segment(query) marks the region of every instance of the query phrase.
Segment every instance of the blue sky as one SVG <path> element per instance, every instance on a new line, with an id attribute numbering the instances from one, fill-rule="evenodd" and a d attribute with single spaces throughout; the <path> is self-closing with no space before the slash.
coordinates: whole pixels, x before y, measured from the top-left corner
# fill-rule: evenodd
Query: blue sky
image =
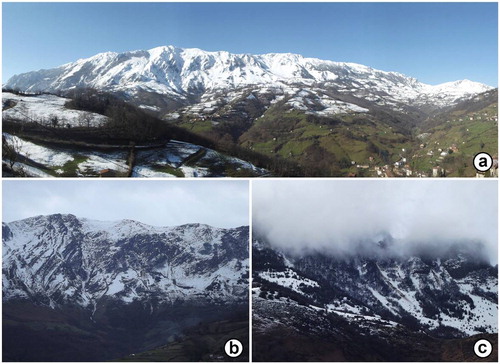
<path id="1" fill-rule="evenodd" d="M 119 52 L 168 45 L 187 48 L 194 47 L 210 51 L 224 50 L 234 53 L 249 53 L 258 54 L 274 52 L 298 53 L 308 57 L 359 63 L 386 71 L 397 71 L 416 78 L 425 83 L 436 84 L 465 78 L 495 86 L 498 80 L 498 34 L 497 3 L 485 3 L 3 3 L 2 27 L 3 41 L 3 82 L 15 74 L 43 68 L 50 68 L 107 51 Z"/>
<path id="2" fill-rule="evenodd" d="M 68 180 L 64 181 L 30 180 L 4 180 L 3 184 L 2 199 L 2 222 L 9 222 L 34 216 L 58 213 L 71 213 L 78 217 L 104 221 L 114 221 L 124 219 L 130 219 L 156 226 L 175 226 L 188 223 L 203 223 L 218 227 L 226 228 L 249 225 L 249 192 L 248 181 L 238 180 L 185 181 L 165 180 L 134 181 L 128 180 Z"/>

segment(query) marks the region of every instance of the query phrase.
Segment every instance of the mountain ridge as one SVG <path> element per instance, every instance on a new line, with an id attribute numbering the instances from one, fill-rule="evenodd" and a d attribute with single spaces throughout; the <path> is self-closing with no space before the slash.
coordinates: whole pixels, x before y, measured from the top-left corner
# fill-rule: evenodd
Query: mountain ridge
<path id="1" fill-rule="evenodd" d="M 218 229 L 234 229 L 246 226 L 245 225 L 237 226 L 230 228 L 224 228 L 204 223 L 192 222 L 183 223 L 178 225 L 161 225 L 144 223 L 134 219 L 125 218 L 117 220 L 103 220 L 95 219 L 84 217 L 79 217 L 71 213 L 55 213 L 53 214 L 43 215 L 43 214 L 30 217 L 13 220 L 9 222 L 5 222 L 2 224 L 10 224 L 26 220 L 31 220 L 43 218 L 48 218 L 51 216 L 61 216 L 68 217 L 74 219 L 91 223 L 107 223 L 112 224 L 129 223 L 133 224 L 134 223 L 147 227 L 153 228 L 162 228 L 190 226 L 203 226 Z"/>
<path id="2" fill-rule="evenodd" d="M 390 256 L 385 252 L 378 255 L 372 254 L 341 256 L 312 253 L 295 257 L 275 249 L 268 244 L 254 244 L 255 258 L 255 269 L 254 278 L 261 282 L 270 282 L 292 290 L 311 305 L 327 310 L 342 311 L 349 315 L 362 315 L 376 316 L 402 324 L 411 323 L 429 332 L 456 337 L 466 334 L 471 335 L 483 332 L 496 332 L 498 268 L 486 261 L 484 256 L 474 256 L 475 248 L 464 243 L 456 244 L 434 256 L 430 252 L 415 253 L 405 256 Z M 386 248 L 373 244 L 381 249 Z"/>
<path id="3" fill-rule="evenodd" d="M 367 66 L 348 62 L 337 62 L 304 57 L 298 54 L 284 53 L 269 53 L 260 55 L 242 54 L 233 54 L 224 51 L 212 52 L 203 51 L 197 48 L 178 48 L 170 46 L 161 46 L 147 50 L 141 50 L 118 53 L 114 52 L 104 52 L 88 58 L 83 58 L 55 68 L 35 71 L 13 76 L 7 82 L 4 86 L 25 91 L 59 91 L 79 87 L 93 87 L 111 90 L 132 91 L 137 87 L 151 91 L 157 91 L 174 94 L 182 98 L 185 94 L 200 91 L 242 87 L 260 84 L 292 83 L 297 82 L 307 84 L 337 82 L 337 86 L 342 89 L 340 81 L 348 79 L 350 74 L 367 77 L 376 76 L 386 81 L 382 84 L 382 91 L 390 91 L 393 86 L 408 87 L 409 95 L 396 95 L 396 99 L 409 100 L 418 96 L 415 90 L 429 95 L 452 91 L 461 97 L 471 93 L 460 88 L 464 80 L 449 82 L 433 86 L 424 84 L 413 78 L 400 73 L 377 70 Z M 493 88 L 492 87 L 469 81 L 467 85 L 469 89 L 473 87 L 473 94 Z"/>

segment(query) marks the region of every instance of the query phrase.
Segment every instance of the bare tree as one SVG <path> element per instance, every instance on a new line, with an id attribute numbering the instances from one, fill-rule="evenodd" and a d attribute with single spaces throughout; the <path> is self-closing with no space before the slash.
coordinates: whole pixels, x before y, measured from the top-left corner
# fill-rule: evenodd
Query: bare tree
<path id="1" fill-rule="evenodd" d="M 18 166 L 15 168 L 16 165 L 19 161 L 22 156 L 22 147 L 20 139 L 12 137 L 9 141 L 6 136 L 2 134 L 2 157 L 3 161 L 7 163 L 11 171 L 19 176 L 26 176 L 27 174 L 22 166 Z"/>
<path id="2" fill-rule="evenodd" d="M 88 113 L 83 113 L 79 116 L 78 121 L 79 126 L 90 128 L 92 123 L 93 119 L 92 115 Z"/>
<path id="3" fill-rule="evenodd" d="M 59 121 L 58 117 L 56 115 L 52 115 L 50 119 L 51 123 L 54 128 L 58 126 Z"/>

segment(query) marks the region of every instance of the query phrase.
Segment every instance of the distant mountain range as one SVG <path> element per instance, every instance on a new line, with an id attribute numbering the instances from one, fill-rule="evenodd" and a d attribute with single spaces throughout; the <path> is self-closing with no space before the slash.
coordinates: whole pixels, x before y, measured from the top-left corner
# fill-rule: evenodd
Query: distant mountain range
<path id="1" fill-rule="evenodd" d="M 388 255 L 386 244 L 378 244 L 360 248 L 359 253 L 348 256 L 330 256 L 320 252 L 296 256 L 275 249 L 263 240 L 253 243 L 254 348 L 260 345 L 285 345 L 289 348 L 286 352 L 258 350 L 253 355 L 257 361 L 303 360 L 307 361 L 338 360 L 356 361 L 405 360 L 416 361 L 427 360 L 438 361 L 469 356 L 469 360 L 474 358 L 472 347 L 460 347 L 450 350 L 450 341 L 473 336 L 494 337 L 498 330 L 498 267 L 491 266 L 481 253 L 481 246 L 474 243 L 457 243 L 435 256 L 430 252 L 405 256 Z M 294 349 L 291 336 L 307 344 Z M 291 335 L 285 344 L 279 338 Z"/>
<path id="2" fill-rule="evenodd" d="M 245 94 L 244 89 L 257 97 L 273 92 L 275 102 L 286 95 L 293 96 L 289 106 L 299 109 L 307 108 L 308 100 L 316 100 L 316 108 L 325 115 L 343 111 L 365 112 L 365 108 L 358 105 L 337 100 L 326 92 L 335 90 L 339 95 L 348 95 L 380 105 L 387 105 L 400 108 L 411 103 L 414 107 L 431 106 L 449 106 L 460 100 L 488 90 L 493 87 L 467 80 L 455 81 L 433 86 L 422 83 L 411 77 L 395 72 L 380 71 L 367 66 L 352 63 L 336 62 L 304 57 L 297 54 L 284 54 L 274 53 L 261 55 L 233 54 L 226 52 L 209 52 L 198 49 L 184 49 L 171 46 L 164 46 L 146 50 L 119 53 L 106 52 L 52 69 L 30 72 L 14 76 L 7 81 L 5 87 L 23 91 L 36 92 L 40 91 L 57 92 L 80 88 L 93 88 L 122 94 L 129 99 L 139 100 L 161 95 L 165 102 L 144 102 L 140 105 L 146 108 L 174 109 L 176 105 L 186 106 L 198 104 L 198 108 L 207 112 L 219 109 L 222 104 L 230 103 Z M 222 101 L 216 96 L 223 96 Z M 169 105 L 169 97 L 173 104 Z"/>
<path id="3" fill-rule="evenodd" d="M 146 350 L 165 344 L 197 323 L 222 320 L 248 310 L 248 227 L 223 229 L 201 224 L 191 224 L 174 227 L 155 227 L 130 220 L 104 222 L 78 218 L 73 215 L 56 214 L 36 217 L 3 224 L 3 256 L 2 279 L 4 335 L 13 340 L 11 347 L 4 346 L 4 359 L 19 360 L 101 360 L 127 355 L 137 350 Z M 82 346 L 89 350 L 95 340 L 108 344 L 108 348 L 99 346 L 79 357 L 79 348 L 68 349 L 60 353 L 61 347 Z M 30 353 L 20 350 L 15 340 L 37 341 Z M 54 330 L 63 336 L 57 339 L 48 335 Z"/>

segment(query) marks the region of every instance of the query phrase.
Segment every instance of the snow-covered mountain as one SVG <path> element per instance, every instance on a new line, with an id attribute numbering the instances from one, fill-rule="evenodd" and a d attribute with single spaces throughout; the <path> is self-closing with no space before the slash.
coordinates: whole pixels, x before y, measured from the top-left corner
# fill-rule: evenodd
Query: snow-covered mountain
<path id="1" fill-rule="evenodd" d="M 387 254 L 385 244 L 360 245 L 360 249 L 351 255 L 334 256 L 321 252 L 309 252 L 298 256 L 276 249 L 261 237 L 253 245 L 253 286 L 252 290 L 253 334 L 254 361 L 444 361 L 477 360 L 472 347 L 479 338 L 486 338 L 496 344 L 498 308 L 498 271 L 485 260 L 480 246 L 474 243 L 453 245 L 439 253 Z M 487 359 L 496 361 L 496 354 Z"/>
<path id="2" fill-rule="evenodd" d="M 226 52 L 209 52 L 198 49 L 184 49 L 171 46 L 164 46 L 146 50 L 119 53 L 106 52 L 52 69 L 36 71 L 13 76 L 3 87 L 32 92 L 40 91 L 57 92 L 79 88 L 94 88 L 122 95 L 144 108 L 155 111 L 174 111 L 182 107 L 194 106 L 193 110 L 184 111 L 212 113 L 243 97 L 266 98 L 268 102 L 278 102 L 284 98 L 291 99 L 290 106 L 299 110 L 320 111 L 327 115 L 345 111 L 366 112 L 366 102 L 402 110 L 402 106 L 410 104 L 414 107 L 441 107 L 450 106 L 461 100 L 491 89 L 489 86 L 467 80 L 456 81 L 433 86 L 396 72 L 381 71 L 359 64 L 329 61 L 304 57 L 300 55 L 274 53 L 261 55 L 233 54 Z M 348 102 L 340 100 L 346 95 L 352 99 Z M 359 100 L 365 100 L 365 107 L 359 104 Z"/>
<path id="3" fill-rule="evenodd" d="M 458 243 L 434 256 L 428 253 L 412 254 L 405 256 L 391 256 L 372 254 L 357 254 L 350 256 L 335 257 L 317 253 L 296 257 L 275 250 L 265 244 L 257 243 L 254 247 L 254 281 L 261 282 L 253 291 L 255 296 L 284 304 L 286 295 L 314 309 L 332 313 L 349 321 L 360 319 L 373 325 L 373 321 L 379 321 L 384 327 L 386 320 L 396 326 L 401 325 L 422 330 L 433 335 L 448 337 L 464 337 L 482 333 L 496 333 L 498 314 L 498 271 L 480 255 L 481 247 L 478 243 Z M 376 245 L 383 252 L 386 247 Z M 361 250 L 368 251 L 366 247 Z"/>
<path id="4" fill-rule="evenodd" d="M 56 214 L 47 216 L 39 216 L 3 224 L 3 301 L 16 300 L 28 300 L 34 303 L 58 307 L 70 304 L 94 310 L 98 302 L 105 299 L 123 303 L 141 302 L 149 305 L 187 301 L 194 302 L 244 302 L 248 294 L 247 278 L 248 272 L 248 227 L 223 229 L 201 224 L 191 224 L 174 227 L 154 227 L 130 220 L 111 222 L 94 221 L 69 215 Z"/>

